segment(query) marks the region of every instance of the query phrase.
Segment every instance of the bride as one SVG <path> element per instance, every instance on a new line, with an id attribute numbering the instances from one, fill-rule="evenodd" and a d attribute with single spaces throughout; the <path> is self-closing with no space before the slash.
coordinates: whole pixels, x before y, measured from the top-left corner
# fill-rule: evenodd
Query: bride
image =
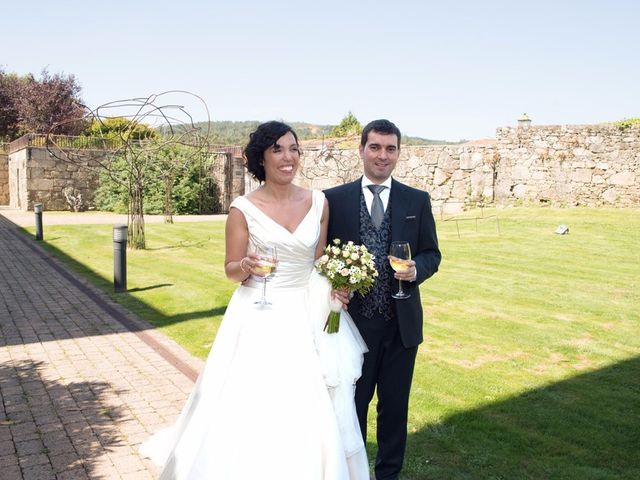
<path id="1" fill-rule="evenodd" d="M 225 271 L 228 278 L 242 283 L 233 294 L 206 363 L 186 404 L 175 425 L 154 435 L 141 446 L 141 453 L 164 467 L 160 479 L 202 479 L 245 480 L 257 478 L 285 480 L 369 480 L 368 464 L 353 401 L 354 384 L 361 372 L 362 356 L 367 347 L 344 310 L 338 334 L 327 334 L 322 331 L 329 309 L 330 286 L 313 271 L 314 259 L 320 256 L 327 240 L 328 208 L 323 192 L 306 190 L 291 183 L 299 166 L 300 154 L 297 136 L 289 126 L 280 122 L 266 122 L 251 134 L 245 153 L 248 171 L 263 184 L 255 191 L 233 200 L 227 220 Z M 277 248 L 277 267 L 264 286 L 265 273 L 255 252 L 267 244 Z M 259 305 L 263 289 L 270 305 Z"/>

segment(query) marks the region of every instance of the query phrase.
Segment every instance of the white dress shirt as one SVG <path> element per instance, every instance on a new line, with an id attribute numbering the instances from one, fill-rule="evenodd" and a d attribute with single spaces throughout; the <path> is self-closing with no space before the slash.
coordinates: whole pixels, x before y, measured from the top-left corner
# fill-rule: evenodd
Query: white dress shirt
<path id="1" fill-rule="evenodd" d="M 365 201 L 368 211 L 371 215 L 371 211 L 373 199 L 373 194 L 368 187 L 368 185 L 376 184 L 363 175 L 361 183 Z M 390 176 L 389 178 L 379 185 L 387 187 L 381 191 L 379 195 L 381 199 L 385 213 L 389 202 L 390 191 L 392 180 Z"/>
<path id="2" fill-rule="evenodd" d="M 363 175 L 361 183 L 365 201 L 368 210 L 370 214 L 373 201 L 373 194 L 367 186 L 375 183 L 373 182 Z M 380 196 L 385 213 L 388 205 L 392 181 L 391 177 L 390 177 L 379 185 L 387 187 L 380 192 Z M 414 266 L 412 278 L 408 281 L 414 282 L 417 278 L 417 271 Z"/>

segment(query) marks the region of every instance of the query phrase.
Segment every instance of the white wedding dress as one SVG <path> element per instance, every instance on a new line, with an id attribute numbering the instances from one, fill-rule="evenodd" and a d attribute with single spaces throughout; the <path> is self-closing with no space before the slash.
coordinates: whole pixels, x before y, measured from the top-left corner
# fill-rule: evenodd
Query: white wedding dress
<path id="1" fill-rule="evenodd" d="M 141 453 L 164 467 L 160 479 L 193 480 L 240 480 L 267 479 L 290 480 L 369 480 L 367 459 L 357 420 L 353 398 L 354 385 L 361 372 L 362 358 L 366 346 L 348 315 L 343 313 L 338 334 L 328 334 L 322 331 L 329 309 L 329 285 L 313 268 L 314 255 L 319 236 L 324 194 L 314 190 L 311 209 L 293 233 L 273 221 L 245 197 L 236 198 L 230 207 L 240 209 L 246 218 L 251 243 L 272 243 L 277 245 L 278 268 L 267 284 L 267 299 L 273 304 L 265 309 L 253 304 L 261 296 L 262 280 L 251 278 L 234 292 L 205 365 L 181 414 L 173 426 L 155 434 L 141 446 Z"/>

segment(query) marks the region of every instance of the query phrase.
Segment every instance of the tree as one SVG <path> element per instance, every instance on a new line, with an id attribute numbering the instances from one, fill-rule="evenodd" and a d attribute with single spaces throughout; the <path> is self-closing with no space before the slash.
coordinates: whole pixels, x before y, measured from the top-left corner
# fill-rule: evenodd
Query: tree
<path id="1" fill-rule="evenodd" d="M 153 164 L 153 168 L 156 174 L 162 181 L 164 189 L 164 194 L 163 211 L 165 223 L 173 223 L 173 187 L 177 176 L 186 169 L 192 157 L 193 153 L 190 149 L 178 144 L 169 144 L 163 146 L 156 151 L 156 160 Z"/>
<path id="2" fill-rule="evenodd" d="M 17 137 L 18 131 L 18 110 L 15 103 L 16 93 L 19 87 L 20 79 L 14 74 L 6 74 L 0 66 L 0 140 L 9 141 Z"/>
<path id="3" fill-rule="evenodd" d="M 7 140 L 12 140 L 27 133 L 46 133 L 55 123 L 66 126 L 58 130 L 59 134 L 73 135 L 81 132 L 87 126 L 76 122 L 64 123 L 69 119 L 76 119 L 82 116 L 86 109 L 82 105 L 80 95 L 81 87 L 73 75 L 50 74 L 45 68 L 38 79 L 31 74 L 20 76 L 14 73 L 7 73 L 0 69 L 0 138 Z"/>
<path id="4" fill-rule="evenodd" d="M 332 136 L 339 137 L 345 137 L 349 136 L 358 135 L 362 132 L 362 127 L 360 123 L 350 110 L 347 115 L 341 120 L 340 124 L 333 128 L 330 133 Z"/>
<path id="5" fill-rule="evenodd" d="M 123 117 L 108 117 L 99 119 L 94 118 L 82 134 L 90 137 L 116 139 L 135 140 L 153 139 L 158 137 L 158 132 L 154 129 L 147 125 L 142 123 L 132 124 L 129 118 Z"/>
<path id="6" fill-rule="evenodd" d="M 168 189 L 164 183 L 166 181 L 159 175 L 151 175 L 145 183 L 144 200 L 144 214 L 160 215 L 167 211 L 167 192 L 171 191 L 170 207 L 172 214 L 187 215 L 195 215 L 221 213 L 221 207 L 219 199 L 220 193 L 218 185 L 210 173 L 212 163 L 218 160 L 216 155 L 204 154 L 195 157 L 191 154 L 185 165 L 174 178 L 173 184 Z M 127 214 L 128 208 L 128 189 L 122 183 L 114 181 L 107 170 L 101 170 L 100 175 L 99 186 L 96 191 L 94 200 L 95 206 L 98 210 L 108 211 Z"/>
<path id="7" fill-rule="evenodd" d="M 81 89 L 80 85 L 73 75 L 51 74 L 45 69 L 41 73 L 38 80 L 32 74 L 28 74 L 23 81 L 15 99 L 19 116 L 18 127 L 21 132 L 47 133 L 54 124 L 65 125 L 67 128 L 59 128 L 57 134 L 76 135 L 80 133 L 86 128 L 86 124 L 79 122 L 65 122 L 69 119 L 78 119 L 86 113 L 86 108 L 82 104 L 80 95 Z"/>
<path id="8" fill-rule="evenodd" d="M 85 151 L 68 148 L 63 148 L 56 144 L 57 124 L 47 134 L 47 149 L 51 155 L 63 161 L 74 162 L 86 168 L 94 168 L 105 171 L 111 180 L 123 187 L 128 193 L 128 245 L 134 249 L 144 249 L 146 245 L 144 226 L 144 202 L 146 187 L 156 178 L 158 170 L 158 158 L 164 157 L 162 152 L 177 144 L 192 150 L 193 157 L 197 157 L 207 146 L 208 131 L 202 132 L 194 124 L 191 116 L 180 103 L 185 95 L 194 97 L 202 103 L 208 119 L 209 115 L 205 102 L 199 97 L 186 91 L 169 91 L 159 94 L 153 94 L 148 97 L 114 101 L 100 106 L 82 117 L 75 119 L 76 123 L 85 124 L 89 123 L 91 131 L 102 140 L 102 148 L 106 151 L 106 155 L 94 157 Z M 58 125 L 63 128 L 73 121 L 69 120 Z M 163 135 L 156 133 L 162 127 Z"/>

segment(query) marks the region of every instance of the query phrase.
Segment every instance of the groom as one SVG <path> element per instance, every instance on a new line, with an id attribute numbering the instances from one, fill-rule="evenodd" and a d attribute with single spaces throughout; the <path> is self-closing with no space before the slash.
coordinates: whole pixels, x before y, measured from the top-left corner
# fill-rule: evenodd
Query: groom
<path id="1" fill-rule="evenodd" d="M 398 128 L 389 120 L 374 120 L 364 127 L 359 148 L 359 153 L 363 163 L 364 176 L 353 182 L 326 190 L 330 211 L 328 235 L 329 242 L 336 238 L 366 245 L 375 256 L 379 276 L 371 292 L 363 297 L 357 295 L 349 302 L 348 309 L 369 349 L 365 355 L 362 375 L 356 385 L 355 402 L 363 437 L 366 441 L 368 406 L 377 390 L 377 436 L 378 450 L 375 465 L 376 480 L 398 479 L 402 467 L 406 443 L 409 394 L 418 347 L 423 340 L 423 313 L 418 286 L 437 271 L 441 259 L 429 194 L 405 185 L 390 177 L 399 158 L 401 134 Z M 387 257 L 391 241 L 409 241 L 413 259 L 407 271 L 394 273 L 389 264 Z M 398 280 L 403 280 L 403 289 L 411 295 L 409 299 L 395 300 L 391 295 L 398 290 Z"/>

